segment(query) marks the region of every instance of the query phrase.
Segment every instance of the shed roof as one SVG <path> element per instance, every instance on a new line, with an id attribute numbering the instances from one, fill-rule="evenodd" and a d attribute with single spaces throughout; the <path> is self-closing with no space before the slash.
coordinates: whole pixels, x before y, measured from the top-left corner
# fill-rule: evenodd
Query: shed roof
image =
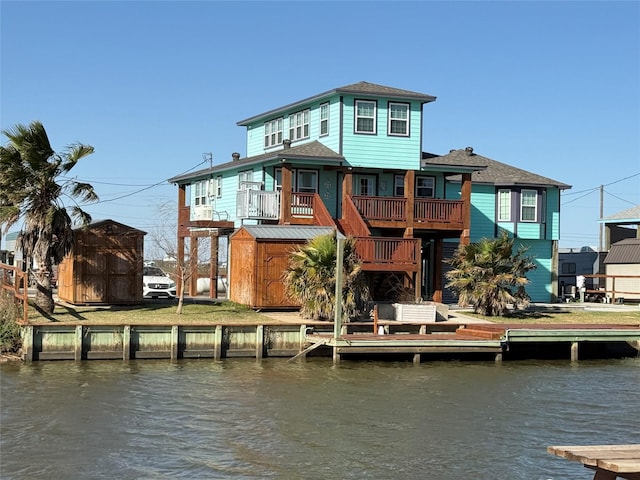
<path id="1" fill-rule="evenodd" d="M 286 240 L 310 240 L 318 236 L 332 233 L 335 229 L 331 227 L 315 226 L 306 226 L 272 225 L 246 225 L 241 228 L 257 239 Z M 346 238 L 342 234 L 338 232 L 338 238 Z"/>
<path id="2" fill-rule="evenodd" d="M 472 183 L 511 186 L 552 186 L 562 189 L 570 189 L 570 185 L 494 160 L 474 153 L 472 148 L 468 147 L 464 149 L 452 150 L 446 155 L 423 158 L 423 166 L 438 165 L 445 165 L 458 166 L 465 165 L 476 168 L 472 175 Z M 449 178 L 453 181 L 461 181 L 459 174 Z"/>
<path id="3" fill-rule="evenodd" d="M 611 245 L 611 247 L 604 261 L 605 264 L 640 264 L 640 239 L 636 238 L 631 238 L 622 240 Z"/>

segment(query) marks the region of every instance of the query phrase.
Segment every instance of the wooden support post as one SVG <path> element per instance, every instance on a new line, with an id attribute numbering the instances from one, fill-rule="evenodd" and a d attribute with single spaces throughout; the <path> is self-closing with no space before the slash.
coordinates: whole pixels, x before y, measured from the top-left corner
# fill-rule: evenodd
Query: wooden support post
<path id="1" fill-rule="evenodd" d="M 217 283 L 218 279 L 218 259 L 219 239 L 219 235 L 210 235 L 210 280 L 209 297 L 214 299 L 218 299 L 218 287 Z"/>
<path id="2" fill-rule="evenodd" d="M 415 365 L 419 365 L 421 362 L 421 354 L 419 353 L 415 353 L 413 357 L 413 364 Z"/>
<path id="3" fill-rule="evenodd" d="M 74 361 L 78 361 L 82 360 L 83 340 L 83 325 L 77 325 L 75 331 L 74 354 Z"/>
<path id="4" fill-rule="evenodd" d="M 299 346 L 299 352 L 300 352 L 304 351 L 306 343 L 306 335 L 307 329 L 306 325 L 302 324 L 304 325 L 300 325 Z M 306 354 L 304 357 L 306 358 Z"/>
<path id="5" fill-rule="evenodd" d="M 198 294 L 197 290 L 198 272 L 198 242 L 199 238 L 196 236 L 190 236 L 190 247 L 189 270 L 189 295 L 192 297 L 196 297 Z"/>
<path id="6" fill-rule="evenodd" d="M 334 346 L 333 349 L 333 363 L 336 365 L 340 363 L 340 355 L 337 350 L 337 346 Z"/>
<path id="7" fill-rule="evenodd" d="M 123 360 L 126 361 L 130 360 L 131 354 L 131 326 L 125 325 L 123 329 Z"/>
<path id="8" fill-rule="evenodd" d="M 179 340 L 179 327 L 175 324 L 171 329 L 171 360 L 178 360 Z"/>
<path id="9" fill-rule="evenodd" d="M 374 334 L 378 334 L 378 305 L 376 304 L 373 309 L 373 332 Z"/>
<path id="10" fill-rule="evenodd" d="M 23 349 L 22 357 L 25 362 L 29 362 L 33 361 L 34 333 L 34 329 L 33 325 L 23 326 L 21 331 L 22 339 L 22 351 Z"/>
<path id="11" fill-rule="evenodd" d="M 222 356 L 223 329 L 222 325 L 216 325 L 214 337 L 214 360 L 220 360 Z"/>
<path id="12" fill-rule="evenodd" d="M 258 325 L 256 328 L 256 359 L 262 359 L 264 356 L 264 325 Z"/>
<path id="13" fill-rule="evenodd" d="M 574 362 L 578 361 L 579 355 L 578 356 L 579 346 L 579 342 L 575 341 L 571 343 L 571 361 Z"/>
<path id="14" fill-rule="evenodd" d="M 495 363 L 502 363 L 503 359 L 503 353 L 497 353 L 495 357 Z"/>

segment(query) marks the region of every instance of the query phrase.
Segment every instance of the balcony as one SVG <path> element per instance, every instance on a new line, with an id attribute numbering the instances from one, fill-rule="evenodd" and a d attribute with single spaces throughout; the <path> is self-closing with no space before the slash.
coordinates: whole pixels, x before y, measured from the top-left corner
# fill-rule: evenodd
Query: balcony
<path id="1" fill-rule="evenodd" d="M 280 191 L 268 191 L 249 189 L 237 191 L 236 206 L 236 217 L 244 219 L 269 220 L 278 220 L 280 217 Z"/>
<path id="2" fill-rule="evenodd" d="M 353 202 L 361 216 L 373 227 L 390 228 L 405 228 L 410 226 L 414 228 L 448 230 L 461 230 L 463 226 L 463 201 L 459 200 L 424 199 L 415 198 L 413 209 L 413 225 L 409 225 L 409 220 L 407 212 L 409 202 L 406 198 L 390 197 L 356 196 L 351 196 Z"/>
<path id="3" fill-rule="evenodd" d="M 411 239 L 384 237 L 356 237 L 356 252 L 363 263 L 363 270 L 368 271 L 418 271 L 418 260 L 420 255 L 419 248 L 419 244 L 417 239 Z"/>

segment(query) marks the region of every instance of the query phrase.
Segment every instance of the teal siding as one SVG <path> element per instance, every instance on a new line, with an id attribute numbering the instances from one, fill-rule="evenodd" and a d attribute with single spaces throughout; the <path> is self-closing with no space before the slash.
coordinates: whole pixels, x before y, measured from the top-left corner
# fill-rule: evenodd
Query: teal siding
<path id="1" fill-rule="evenodd" d="M 547 229 L 546 240 L 560 240 L 560 190 L 557 188 L 547 188 L 547 208 L 546 215 Z"/>
<path id="2" fill-rule="evenodd" d="M 525 288 L 530 297 L 532 302 L 545 303 L 552 301 L 552 273 L 551 269 L 552 261 L 552 242 L 543 240 L 526 240 L 520 241 L 516 240 L 514 243 L 514 249 L 522 245 L 529 248 L 524 255 L 533 257 L 535 263 L 537 268 L 527 273 L 527 277 L 530 283 Z"/>
<path id="3" fill-rule="evenodd" d="M 543 226 L 539 223 L 528 223 L 519 222 L 517 225 L 517 234 L 518 238 L 528 239 L 532 239 L 537 240 L 543 238 Z"/>
<path id="4" fill-rule="evenodd" d="M 470 240 L 474 242 L 484 238 L 491 238 L 495 237 L 495 190 L 493 186 L 473 184 L 472 188 L 471 199 L 471 223 Z M 461 186 L 457 184 L 458 192 Z"/>
<path id="5" fill-rule="evenodd" d="M 388 99 L 377 99 L 377 133 L 374 135 L 354 134 L 355 99 L 367 99 L 362 97 L 345 96 L 343 102 L 344 113 L 343 122 L 343 153 L 349 165 L 356 167 L 389 168 L 391 166 L 398 169 L 413 170 L 419 170 L 421 155 L 421 115 L 422 107 L 419 102 L 410 102 L 410 137 L 396 137 L 387 135 Z"/>
<path id="6" fill-rule="evenodd" d="M 291 146 L 295 146 L 317 140 L 319 141 L 339 154 L 340 136 L 340 104 L 338 96 L 333 98 L 312 103 L 292 109 L 269 119 L 283 118 L 283 139 L 289 139 L 288 116 L 293 113 L 308 109 L 310 110 L 309 123 L 309 138 L 301 140 L 294 141 Z M 247 127 L 247 157 L 258 155 L 273 151 L 277 151 L 282 149 L 281 145 L 270 147 L 265 150 L 264 143 L 264 120 L 253 124 Z M 329 134 L 321 137 L 320 134 L 320 105 L 329 102 Z"/>

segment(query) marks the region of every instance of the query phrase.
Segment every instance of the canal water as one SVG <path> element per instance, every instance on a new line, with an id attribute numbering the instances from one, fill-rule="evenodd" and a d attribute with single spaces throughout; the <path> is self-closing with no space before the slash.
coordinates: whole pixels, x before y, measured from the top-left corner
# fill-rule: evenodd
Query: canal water
<path id="1" fill-rule="evenodd" d="M 559 480 L 592 478 L 591 472 L 578 464 L 545 453 L 548 445 L 640 443 L 640 358 L 571 362 L 565 360 L 492 363 L 455 361 L 422 363 L 368 362 L 342 362 L 337 368 L 327 359 L 312 359 L 303 363 L 289 363 L 282 359 L 248 360 L 131 361 L 47 362 L 1 365 L 1 408 L 0 479 L 316 479 Z"/>

